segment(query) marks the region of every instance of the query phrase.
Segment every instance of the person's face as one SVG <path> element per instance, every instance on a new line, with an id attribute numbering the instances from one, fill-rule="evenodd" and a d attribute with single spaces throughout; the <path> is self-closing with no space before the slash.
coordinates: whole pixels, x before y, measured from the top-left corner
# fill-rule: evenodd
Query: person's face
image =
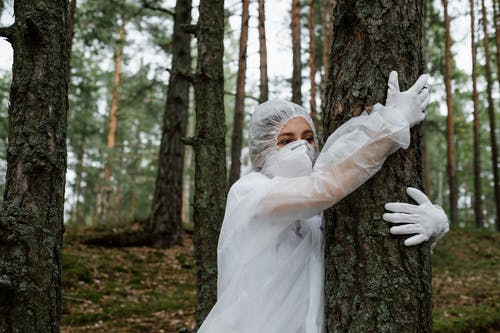
<path id="1" fill-rule="evenodd" d="M 278 149 L 294 141 L 299 140 L 305 140 L 317 150 L 316 144 L 314 138 L 314 133 L 313 131 L 307 122 L 303 117 L 295 117 L 297 118 L 292 118 L 287 121 L 278 136 L 277 143 Z"/>

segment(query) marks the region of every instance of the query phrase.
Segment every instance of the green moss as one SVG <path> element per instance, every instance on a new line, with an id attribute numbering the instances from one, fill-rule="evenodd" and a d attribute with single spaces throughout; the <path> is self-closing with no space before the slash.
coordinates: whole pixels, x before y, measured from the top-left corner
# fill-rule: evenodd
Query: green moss
<path id="1" fill-rule="evenodd" d="M 98 303 L 101 298 L 102 294 L 100 291 L 94 290 L 81 290 L 75 295 L 76 297 L 85 299 L 93 302 L 94 303 Z"/>
<path id="2" fill-rule="evenodd" d="M 493 304 L 479 304 L 472 306 L 467 306 L 450 309 L 441 309 L 435 310 L 433 314 L 434 328 L 434 332 L 439 333 L 463 333 L 475 331 L 482 332 L 492 332 L 500 329 L 500 308 L 497 304 Z"/>
<path id="3" fill-rule="evenodd" d="M 77 284 L 75 283 L 80 281 L 87 283 L 92 283 L 93 279 L 92 275 L 89 269 L 87 268 L 83 259 L 75 255 L 69 253 L 63 252 L 62 257 L 62 274 L 63 284 L 66 285 Z"/>
<path id="4" fill-rule="evenodd" d="M 76 314 L 70 314 L 63 316 L 61 321 L 62 325 L 82 325 L 94 323 L 100 320 L 104 320 L 108 319 L 108 315 L 103 313 L 80 313 Z"/>

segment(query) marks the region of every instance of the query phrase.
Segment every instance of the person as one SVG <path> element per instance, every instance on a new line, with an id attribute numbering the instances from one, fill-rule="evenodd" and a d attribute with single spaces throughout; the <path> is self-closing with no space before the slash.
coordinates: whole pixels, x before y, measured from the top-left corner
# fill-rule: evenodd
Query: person
<path id="1" fill-rule="evenodd" d="M 228 193 L 225 215 L 218 243 L 218 266 L 217 301 L 199 329 L 198 333 L 303 333 L 324 333 L 323 257 L 322 212 L 335 204 L 362 184 L 379 170 L 387 156 L 400 148 L 407 149 L 410 143 L 410 128 L 425 119 L 424 111 L 429 101 L 429 95 L 425 86 L 428 75 L 422 75 L 408 91 L 400 92 L 396 72 L 391 72 L 386 105 L 375 104 L 372 111 L 351 119 L 337 129 L 327 140 L 320 154 L 316 153 L 318 145 L 315 129 L 307 110 L 298 105 L 280 100 L 271 100 L 258 106 L 252 117 L 249 129 L 249 152 L 253 170 L 233 184 Z M 384 220 L 400 224 L 389 229 L 392 234 L 415 234 L 404 241 L 407 246 L 415 245 L 427 240 L 437 241 L 448 229 L 447 217 L 439 206 L 432 205 L 427 197 L 419 189 L 408 187 L 407 192 L 419 205 L 403 203 L 387 203 L 386 209 L 393 212 L 384 214 Z"/>

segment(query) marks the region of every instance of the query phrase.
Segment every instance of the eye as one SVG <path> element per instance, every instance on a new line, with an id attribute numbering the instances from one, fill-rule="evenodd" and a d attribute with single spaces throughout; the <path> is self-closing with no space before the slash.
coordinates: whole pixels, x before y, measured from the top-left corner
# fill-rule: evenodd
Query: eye
<path id="1" fill-rule="evenodd" d="M 314 142 L 314 137 L 308 137 L 304 139 L 310 143 Z"/>
<path id="2" fill-rule="evenodd" d="M 286 145 L 294 141 L 290 139 L 282 139 L 279 143 L 279 144 L 284 145 Z"/>

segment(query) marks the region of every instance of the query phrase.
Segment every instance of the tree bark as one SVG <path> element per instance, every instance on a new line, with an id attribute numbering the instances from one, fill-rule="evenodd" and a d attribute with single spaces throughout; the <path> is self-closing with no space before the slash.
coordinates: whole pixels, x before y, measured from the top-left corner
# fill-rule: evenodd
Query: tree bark
<path id="1" fill-rule="evenodd" d="M 239 50 L 239 59 L 235 103 L 232 138 L 231 145 L 231 164 L 229 180 L 229 187 L 240 178 L 241 163 L 240 159 L 241 157 L 243 129 L 244 116 L 245 86 L 247 62 L 247 49 L 248 33 L 249 11 L 249 0 L 242 0 L 242 9 L 241 32 Z"/>
<path id="2" fill-rule="evenodd" d="M 76 199 L 75 198 L 75 203 L 72 210 L 72 215 L 71 222 L 75 224 L 81 224 L 78 220 L 79 199 L 81 194 L 81 186 L 83 170 L 83 163 L 85 152 L 85 138 L 82 134 L 80 141 L 80 145 L 78 153 L 77 162 L 75 169 L 75 175 L 76 173 L 74 191 Z"/>
<path id="3" fill-rule="evenodd" d="M 450 204 L 450 224 L 456 226 L 458 223 L 458 194 L 456 168 L 455 151 L 454 128 L 453 96 L 452 93 L 451 81 L 452 71 L 451 44 L 450 27 L 450 20 L 448 14 L 448 0 L 442 0 L 444 11 L 445 37 L 445 77 L 446 99 L 448 113 L 447 118 L 447 146 L 448 148 L 447 155 L 448 183 L 450 192 L 449 196 Z"/>
<path id="4" fill-rule="evenodd" d="M 481 178 L 480 141 L 479 110 L 477 84 L 477 51 L 475 37 L 475 19 L 474 6 L 475 8 L 474 0 L 470 0 L 471 32 L 471 42 L 472 64 L 472 77 L 473 93 L 472 93 L 474 109 L 473 114 L 474 114 L 473 127 L 474 163 L 474 201 L 475 223 L 476 227 L 483 227 L 483 220 L 481 191 Z"/>
<path id="5" fill-rule="evenodd" d="M 316 128 L 318 128 L 318 124 L 316 102 L 316 83 L 315 79 L 316 75 L 316 47 L 315 24 L 315 0 L 309 0 L 309 15 L 308 19 L 309 29 L 309 38 L 310 46 L 309 44 L 310 53 L 309 57 L 310 75 L 310 115 Z"/>
<path id="6" fill-rule="evenodd" d="M 189 110 L 189 93 L 190 81 L 179 72 L 184 71 L 189 73 L 191 66 L 191 36 L 183 30 L 183 26 L 191 23 L 191 14 L 192 0 L 177 0 L 176 4 L 174 24 L 174 32 L 172 44 L 172 69 L 167 92 L 163 125 L 163 130 L 158 162 L 158 171 L 157 175 L 152 209 L 149 220 L 149 230 L 155 247 L 164 248 L 181 243 L 182 227 L 182 188 L 184 164 L 184 144 L 181 140 L 186 136 Z"/>
<path id="7" fill-rule="evenodd" d="M 324 110 L 326 103 L 325 99 L 326 95 L 326 84 L 330 78 L 328 78 L 330 63 L 330 52 L 332 44 L 332 39 L 334 31 L 334 11 L 336 4 L 336 0 L 323 0 L 322 9 L 322 47 L 323 76 L 321 84 L 322 91 L 321 96 L 321 106 Z"/>
<path id="8" fill-rule="evenodd" d="M 491 154 L 492 162 L 492 168 L 494 179 L 494 196 L 496 212 L 495 222 L 496 230 L 500 232 L 500 191 L 498 171 L 498 146 L 496 138 L 496 131 L 494 105 L 492 97 L 492 84 L 491 61 L 489 46 L 488 21 L 486 11 L 485 1 L 482 0 L 482 20 L 484 39 L 485 64 L 487 85 L 488 117 L 489 115 L 490 133 Z"/>
<path id="9" fill-rule="evenodd" d="M 112 99 L 110 111 L 107 139 L 107 146 L 108 150 L 105 164 L 103 193 L 101 200 L 101 222 L 106 223 L 109 203 L 109 198 L 112 191 L 110 183 L 111 173 L 111 155 L 116 143 L 116 135 L 118 116 L 119 93 L 121 82 L 121 63 L 122 59 L 123 45 L 125 38 L 125 19 L 122 17 L 119 31 L 118 44 L 115 51 L 115 64 L 114 81 Z"/>
<path id="10" fill-rule="evenodd" d="M 267 70 L 267 52 L 265 30 L 265 0 L 259 0 L 258 19 L 259 45 L 260 65 L 260 88 L 259 103 L 263 103 L 269 99 L 268 77 Z"/>
<path id="11" fill-rule="evenodd" d="M 388 225 L 382 218 L 385 202 L 409 201 L 405 191 L 407 186 L 422 187 L 422 165 L 421 126 L 412 129 L 412 144 L 407 151 L 401 150 L 390 156 L 381 171 L 360 188 L 325 213 L 325 266 L 326 316 L 328 332 L 432 332 L 431 303 L 431 278 L 430 257 L 428 244 L 409 248 L 404 246 L 401 238 L 389 235 Z M 421 42 L 423 1 L 395 0 L 380 2 L 339 0 L 336 5 L 334 35 L 331 53 L 332 64 L 327 87 L 327 103 L 325 113 L 325 134 L 329 134 L 350 118 L 356 116 L 373 104 L 385 102 L 388 75 L 391 70 L 398 70 L 401 87 L 406 91 L 424 69 Z"/>
<path id="12" fill-rule="evenodd" d="M 292 40 L 293 62 L 292 85 L 292 102 L 301 105 L 302 103 L 302 96 L 301 92 L 302 80 L 301 73 L 302 69 L 301 58 L 300 31 L 300 0 L 292 0 L 292 8 L 291 12 L 292 16 Z"/>
<path id="13" fill-rule="evenodd" d="M 7 153 L 7 171 L 3 206 L 0 212 L 0 332 L 59 332 L 61 309 L 61 257 L 63 232 L 64 194 L 66 164 L 66 142 L 68 45 L 67 0 L 47 0 L 41 5 L 32 1 L 14 1 L 15 22 L 10 28 L 9 39 L 14 51 L 12 83 L 10 93 L 9 122 L 9 145 Z"/>
<path id="14" fill-rule="evenodd" d="M 500 2 L 497 0 L 493 0 L 494 18 L 495 33 L 496 51 L 497 74 L 497 80 L 500 85 L 500 7 Z"/>
<path id="15" fill-rule="evenodd" d="M 197 64 L 197 69 L 194 83 L 196 107 L 195 106 L 196 120 L 195 137 L 192 141 L 195 154 L 195 185 L 193 218 L 195 226 L 195 234 L 194 238 L 197 273 L 197 292 L 198 300 L 196 312 L 196 319 L 198 328 L 216 301 L 217 271 L 217 241 L 223 219 L 226 199 L 226 177 L 225 136 L 226 130 L 224 112 L 224 92 L 223 61 L 224 47 L 223 43 L 224 33 L 224 0 L 200 0 L 197 38 L 198 55 Z"/>

